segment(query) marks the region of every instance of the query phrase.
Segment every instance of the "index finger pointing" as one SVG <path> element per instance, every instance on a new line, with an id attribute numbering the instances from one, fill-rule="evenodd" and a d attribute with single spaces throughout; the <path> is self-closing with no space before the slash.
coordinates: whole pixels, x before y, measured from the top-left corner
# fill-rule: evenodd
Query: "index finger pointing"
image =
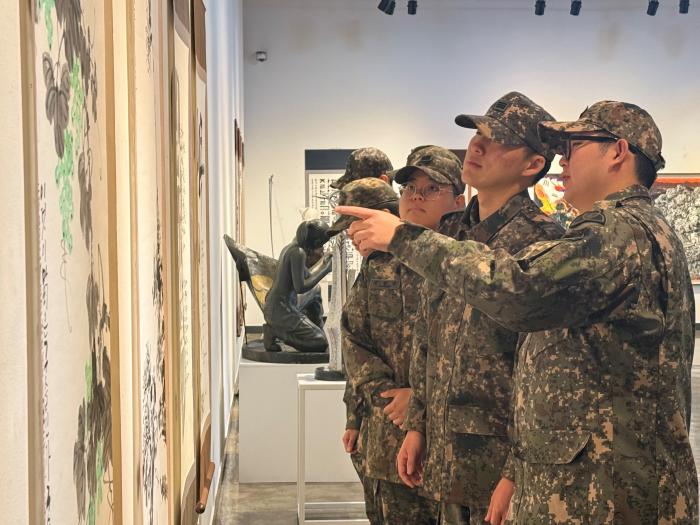
<path id="1" fill-rule="evenodd" d="M 377 210 L 367 208 L 352 206 L 338 206 L 335 208 L 335 212 L 341 215 L 347 215 L 356 217 L 363 220 L 371 217 L 381 212 Z"/>

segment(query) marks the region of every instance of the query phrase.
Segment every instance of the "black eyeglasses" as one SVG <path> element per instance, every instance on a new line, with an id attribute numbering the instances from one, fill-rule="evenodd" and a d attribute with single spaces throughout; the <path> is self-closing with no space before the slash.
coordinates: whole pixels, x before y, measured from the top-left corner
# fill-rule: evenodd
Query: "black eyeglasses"
<path id="1" fill-rule="evenodd" d="M 569 160 L 573 149 L 571 145 L 572 141 L 584 141 L 604 143 L 606 142 L 611 143 L 617 142 L 621 138 L 612 136 L 589 135 L 579 134 L 566 135 L 564 142 L 564 149 L 562 155 L 567 161 Z M 628 142 L 628 146 L 631 152 L 645 156 L 641 150 Z"/>
<path id="2" fill-rule="evenodd" d="M 572 146 L 572 141 L 581 141 L 598 142 L 603 143 L 608 142 L 610 143 L 617 142 L 618 138 L 610 136 L 580 135 L 573 134 L 571 135 L 566 135 L 564 142 L 564 149 L 562 155 L 567 161 L 569 160 L 573 149 Z"/>

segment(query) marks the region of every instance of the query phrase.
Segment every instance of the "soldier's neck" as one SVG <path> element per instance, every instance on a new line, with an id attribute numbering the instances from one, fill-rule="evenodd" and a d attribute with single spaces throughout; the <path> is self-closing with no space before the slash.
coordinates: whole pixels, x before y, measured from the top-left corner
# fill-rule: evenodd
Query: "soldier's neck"
<path id="1" fill-rule="evenodd" d="M 482 221 L 486 219 L 502 207 L 514 196 L 521 192 L 522 188 L 519 186 L 515 186 L 505 189 L 502 188 L 498 189 L 478 189 L 477 197 L 478 201 L 479 220 Z"/>

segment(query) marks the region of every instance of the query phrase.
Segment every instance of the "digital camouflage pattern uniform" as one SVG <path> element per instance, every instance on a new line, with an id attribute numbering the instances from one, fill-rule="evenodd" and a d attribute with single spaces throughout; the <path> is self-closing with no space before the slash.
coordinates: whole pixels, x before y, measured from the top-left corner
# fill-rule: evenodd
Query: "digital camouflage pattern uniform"
<path id="1" fill-rule="evenodd" d="M 371 208 L 382 209 L 387 207 L 397 209 L 398 205 L 397 196 L 393 189 L 381 179 L 375 178 L 393 168 L 385 154 L 375 148 L 363 148 L 352 153 L 346 171 L 342 178 L 335 182 L 332 186 L 340 189 L 337 201 L 345 203 L 356 203 Z M 366 514 L 371 523 L 380 523 L 378 510 L 375 504 L 376 482 L 365 474 L 365 459 L 357 447 L 351 455 L 351 460 L 363 487 Z M 346 405 L 346 429 L 361 431 L 363 419 L 367 417 L 367 408 L 361 395 L 352 388 L 351 382 L 347 380 L 343 400 Z M 350 217 L 340 217 L 331 227 L 329 231 L 336 234 L 346 229 L 351 222 Z M 366 173 L 371 175 L 363 178 Z M 358 443 L 362 440 L 358 437 Z"/>
<path id="2" fill-rule="evenodd" d="M 597 202 L 592 209 L 576 218 L 561 240 L 536 243 L 514 255 L 471 240 L 460 242 L 413 225 L 399 226 L 388 250 L 442 290 L 461 293 L 465 300 L 509 329 L 529 332 L 518 352 L 514 384 L 515 397 L 513 434 L 516 471 L 516 491 L 512 499 L 509 521 L 519 524 L 576 523 L 607 524 L 694 524 L 698 522 L 698 481 L 689 440 L 690 402 L 690 377 L 694 340 L 694 298 L 682 244 L 661 214 L 652 205 L 647 188 L 634 184 Z M 660 134 L 650 115 L 634 105 L 606 101 L 587 108 L 576 123 L 542 124 L 542 138 L 559 148 L 566 132 L 602 131 L 625 139 L 658 168 L 663 165 Z"/>
<path id="3" fill-rule="evenodd" d="M 512 387 L 513 362 L 519 334 L 503 327 L 467 303 L 460 294 L 449 293 L 426 281 L 421 312 L 415 334 L 410 380 L 413 391 L 405 429 L 419 431 L 426 436 L 426 458 L 423 475 L 423 487 L 427 495 L 441 502 L 441 522 L 446 523 L 483 523 L 493 489 L 503 474 L 513 478 L 513 472 L 503 472 L 510 449 L 507 433 Z M 537 241 L 560 238 L 564 230 L 538 209 L 525 191 L 510 198 L 505 205 L 484 220 L 480 220 L 478 196 L 473 197 L 465 212 L 451 214 L 443 218 L 439 232 L 459 240 L 474 240 L 513 254 Z M 454 120 L 462 126 L 479 129 L 483 135 L 497 143 L 513 146 L 528 146 L 551 162 L 555 152 L 542 143 L 537 136 L 537 125 L 542 120 L 555 120 L 547 112 L 521 93 L 510 92 L 491 105 L 485 116 L 461 115 Z"/>
<path id="4" fill-rule="evenodd" d="M 343 357 L 349 380 L 356 392 L 360 393 L 369 413 L 362 421 L 360 435 L 359 452 L 364 458 L 366 475 L 375 480 L 375 507 L 380 515 L 377 523 L 392 525 L 419 525 L 435 523 L 436 504 L 423 497 L 418 489 L 411 489 L 404 485 L 397 474 L 396 459 L 406 432 L 390 421 L 382 410 L 392 399 L 379 397 L 381 393 L 389 389 L 409 387 L 409 371 L 413 334 L 423 280 L 388 254 L 376 252 L 366 258 L 344 307 L 342 321 L 343 343 Z M 422 146 L 413 150 L 408 158 L 406 167 L 399 170 L 397 180 L 406 181 L 414 171 L 420 170 L 438 183 L 454 185 L 456 195 L 465 191 L 461 179 L 461 162 L 451 151 L 434 146 Z M 351 204 L 348 199 L 341 199 L 343 204 Z M 351 218 L 346 217 L 347 227 Z"/>
<path id="5" fill-rule="evenodd" d="M 347 184 L 353 181 L 364 178 L 377 178 L 383 175 L 389 175 L 393 168 L 389 158 L 385 153 L 378 149 L 373 147 L 365 147 L 353 151 L 348 158 L 346 165 L 346 169 L 343 175 L 331 184 L 331 188 L 341 189 Z"/>
<path id="6" fill-rule="evenodd" d="M 507 426 L 511 399 L 513 363 L 519 333 L 505 328 L 468 304 L 460 294 L 449 293 L 427 282 L 423 294 L 422 314 L 417 324 L 410 379 L 413 390 L 405 428 L 423 433 L 426 437 L 427 450 L 423 478 L 423 487 L 427 495 L 437 500 L 470 508 L 471 523 L 480 523 L 488 506 L 491 494 L 502 473 L 510 448 L 507 436 Z M 474 240 L 513 254 L 536 241 L 560 238 L 564 231 L 551 219 L 543 214 L 524 191 L 510 199 L 503 207 L 480 222 L 476 195 L 470 202 L 466 212 L 451 214 L 444 219 L 440 230 L 459 240 Z"/>

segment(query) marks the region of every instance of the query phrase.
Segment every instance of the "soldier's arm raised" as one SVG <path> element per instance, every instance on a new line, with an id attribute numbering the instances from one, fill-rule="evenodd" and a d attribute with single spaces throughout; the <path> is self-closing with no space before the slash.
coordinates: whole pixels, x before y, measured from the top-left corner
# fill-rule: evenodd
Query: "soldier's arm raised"
<path id="1" fill-rule="evenodd" d="M 471 304 L 511 330 L 525 332 L 585 325 L 599 318 L 609 318 L 636 299 L 640 254 L 631 228 L 625 222 L 612 220 L 607 212 L 596 212 L 597 221 L 580 220 L 560 240 L 538 242 L 511 257 L 505 250 L 492 250 L 484 244 L 473 241 L 458 241 L 412 224 L 404 224 L 398 228 L 389 246 L 389 251 L 410 268 L 448 293 L 459 293 Z"/>

